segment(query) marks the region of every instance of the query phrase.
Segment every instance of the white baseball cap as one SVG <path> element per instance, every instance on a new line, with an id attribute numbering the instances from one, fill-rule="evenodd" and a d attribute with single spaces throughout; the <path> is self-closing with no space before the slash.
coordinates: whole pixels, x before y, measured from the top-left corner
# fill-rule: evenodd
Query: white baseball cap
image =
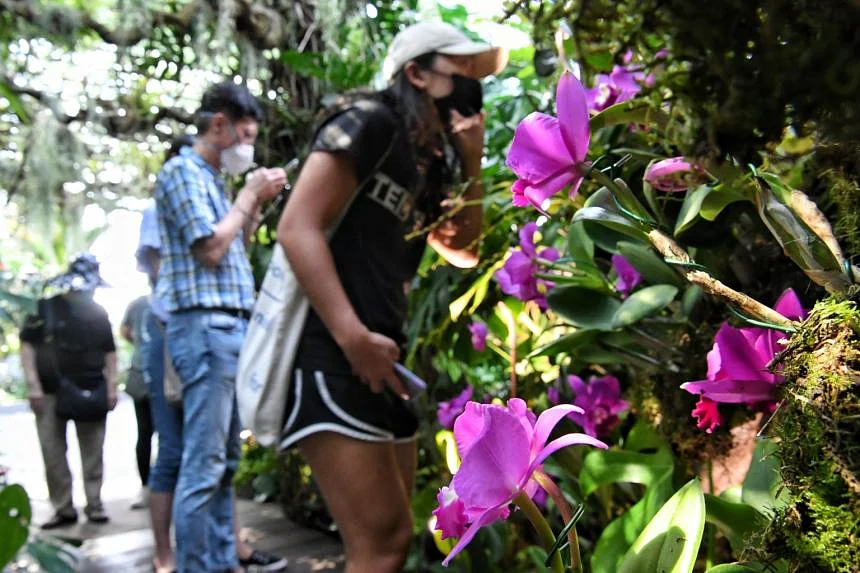
<path id="1" fill-rule="evenodd" d="M 480 78 L 500 72 L 508 62 L 508 50 L 473 41 L 456 27 L 442 22 L 422 22 L 408 27 L 399 32 L 393 40 L 383 65 L 383 73 L 386 80 L 390 80 L 410 61 L 422 55 L 435 52 L 439 54 L 455 56 L 472 56 L 474 60 L 475 77 Z"/>

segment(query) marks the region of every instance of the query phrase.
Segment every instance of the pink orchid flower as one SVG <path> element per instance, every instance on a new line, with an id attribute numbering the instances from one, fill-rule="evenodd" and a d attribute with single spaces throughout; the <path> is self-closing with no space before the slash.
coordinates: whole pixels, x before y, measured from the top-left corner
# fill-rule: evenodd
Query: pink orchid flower
<path id="1" fill-rule="evenodd" d="M 717 403 L 703 396 L 701 396 L 692 412 L 692 416 L 697 419 L 697 427 L 710 434 L 723 423 L 723 418 L 719 411 Z"/>
<path id="2" fill-rule="evenodd" d="M 760 406 L 771 406 L 777 400 L 777 388 L 783 381 L 781 374 L 769 372 L 767 366 L 782 347 L 778 341 L 786 335 L 776 330 L 754 327 L 736 328 L 724 323 L 717 333 L 713 347 L 707 356 L 707 379 L 684 383 L 681 388 L 693 394 L 698 394 L 714 403 L 744 403 L 751 407 Z M 803 320 L 807 313 L 803 308 L 796 294 L 792 289 L 788 289 L 779 298 L 774 308 L 778 312 L 791 320 Z M 716 406 L 700 402 L 694 412 L 701 425 L 705 415 L 711 430 L 717 426 L 711 422 L 715 417 Z"/>
<path id="3" fill-rule="evenodd" d="M 484 352 L 486 349 L 486 342 L 488 334 L 488 328 L 486 323 L 476 320 L 475 320 L 468 326 L 471 336 L 471 341 L 474 349 L 480 352 Z"/>
<path id="4" fill-rule="evenodd" d="M 535 301 L 541 309 L 547 309 L 546 294 L 555 285 L 552 281 L 535 277 L 541 267 L 541 261 L 555 262 L 560 256 L 557 250 L 551 247 L 544 248 L 538 251 L 534 242 L 534 238 L 538 231 L 536 223 L 529 223 L 519 231 L 520 249 L 511 251 L 503 267 L 493 275 L 503 292 L 523 301 Z"/>
<path id="5" fill-rule="evenodd" d="M 507 158 L 507 164 L 519 178 L 513 185 L 513 203 L 517 206 L 532 205 L 543 212 L 544 201 L 565 187 L 570 186 L 570 197 L 577 193 L 583 177 L 580 165 L 585 161 L 590 140 L 589 119 L 585 90 L 580 82 L 571 73 L 565 72 L 557 85 L 556 99 L 558 118 L 543 113 L 535 112 L 526 117 L 517 127 Z"/>
<path id="6" fill-rule="evenodd" d="M 642 280 L 642 276 L 629 262 L 624 256 L 617 254 L 611 257 L 612 267 L 616 274 L 617 278 L 615 284 L 616 289 L 625 297 L 629 295 L 632 291 Z"/>
<path id="7" fill-rule="evenodd" d="M 458 542 L 443 562 L 447 566 L 453 558 L 467 546 L 481 528 L 507 516 L 509 512 L 508 506 L 522 493 L 532 497 L 537 493 L 538 486 L 533 477 L 547 457 L 561 448 L 576 444 L 584 444 L 607 449 L 606 444 L 588 435 L 573 433 L 562 436 L 547 443 L 552 430 L 565 415 L 583 410 L 573 405 L 556 406 L 545 411 L 537 419 L 521 399 L 510 399 L 507 407 L 469 402 L 464 413 L 455 422 L 454 433 L 462 463 L 449 487 L 442 489 L 437 497 L 441 505 L 432 513 L 437 519 L 436 528 L 442 531 L 443 538 L 460 537 Z"/>
<path id="8" fill-rule="evenodd" d="M 666 192 L 683 192 L 692 186 L 696 186 L 705 181 L 701 167 L 683 157 L 675 157 L 653 163 L 647 168 L 644 178 L 653 188 Z"/>
<path id="9" fill-rule="evenodd" d="M 633 99 L 642 89 L 643 85 L 648 85 L 653 82 L 653 77 L 647 75 L 642 71 L 642 67 L 637 65 L 627 65 L 623 66 L 615 65 L 610 74 L 597 74 L 594 87 L 586 90 L 586 97 L 589 110 L 599 112 L 613 105 Z"/>
<path id="10" fill-rule="evenodd" d="M 578 376 L 572 374 L 566 379 L 574 396 L 573 404 L 583 412 L 569 414 L 569 418 L 578 425 L 582 427 L 586 434 L 595 437 L 608 435 L 619 422 L 618 414 L 629 409 L 629 403 L 623 400 L 619 381 L 616 377 L 609 375 L 598 377 L 591 376 L 587 384 Z M 552 404 L 559 404 L 560 398 L 558 390 L 553 387 L 548 392 L 548 398 Z"/>

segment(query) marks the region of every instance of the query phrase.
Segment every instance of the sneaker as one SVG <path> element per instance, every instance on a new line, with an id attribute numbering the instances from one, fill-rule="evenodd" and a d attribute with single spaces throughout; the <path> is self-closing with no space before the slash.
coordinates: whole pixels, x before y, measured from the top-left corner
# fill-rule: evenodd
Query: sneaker
<path id="1" fill-rule="evenodd" d="M 84 512 L 89 522 L 92 523 L 101 524 L 109 522 L 109 518 L 102 507 L 97 507 L 95 508 L 86 508 Z"/>
<path id="2" fill-rule="evenodd" d="M 240 559 L 240 565 L 245 569 L 246 573 L 264 573 L 282 571 L 286 569 L 288 564 L 287 558 L 280 557 L 272 555 L 256 550 L 246 559 Z"/>

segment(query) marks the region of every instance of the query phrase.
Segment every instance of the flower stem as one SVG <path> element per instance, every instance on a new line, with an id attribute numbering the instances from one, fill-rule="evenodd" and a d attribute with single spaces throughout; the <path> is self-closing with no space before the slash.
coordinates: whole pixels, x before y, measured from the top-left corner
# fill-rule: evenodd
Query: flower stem
<path id="1" fill-rule="evenodd" d="M 566 525 L 570 523 L 574 517 L 572 510 L 563 493 L 556 483 L 546 474 L 542 471 L 537 471 L 532 475 L 539 484 L 550 496 L 559 510 Z M 571 566 L 574 573 L 581 573 L 583 569 L 582 565 L 577 531 L 575 525 L 569 529 L 568 534 L 569 547 L 571 559 Z"/>
<path id="2" fill-rule="evenodd" d="M 514 503 L 519 507 L 534 526 L 546 550 L 549 551 L 554 546 L 556 539 L 548 523 L 530 497 L 525 492 L 520 491 L 514 499 Z M 550 561 L 550 568 L 555 573 L 564 573 L 564 565 L 560 555 L 557 551 Z"/>

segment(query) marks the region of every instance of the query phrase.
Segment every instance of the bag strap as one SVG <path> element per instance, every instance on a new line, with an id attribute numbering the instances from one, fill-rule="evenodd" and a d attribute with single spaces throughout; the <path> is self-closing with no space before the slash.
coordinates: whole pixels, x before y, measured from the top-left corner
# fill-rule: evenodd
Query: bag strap
<path id="1" fill-rule="evenodd" d="M 56 323 L 53 305 L 53 298 L 48 299 L 43 299 L 43 303 L 45 318 L 45 331 L 43 334 L 43 347 L 47 347 L 52 367 L 58 380 L 62 380 L 63 376 L 56 353 L 56 334 L 55 329 Z"/>
<path id="2" fill-rule="evenodd" d="M 379 171 L 393 149 L 396 138 L 396 132 L 391 138 L 386 149 L 377 162 L 374 167 L 357 186 L 352 195 L 330 227 L 326 232 L 326 236 L 330 239 L 334 234 L 346 216 L 352 204 L 358 196 L 360 191 Z"/>

